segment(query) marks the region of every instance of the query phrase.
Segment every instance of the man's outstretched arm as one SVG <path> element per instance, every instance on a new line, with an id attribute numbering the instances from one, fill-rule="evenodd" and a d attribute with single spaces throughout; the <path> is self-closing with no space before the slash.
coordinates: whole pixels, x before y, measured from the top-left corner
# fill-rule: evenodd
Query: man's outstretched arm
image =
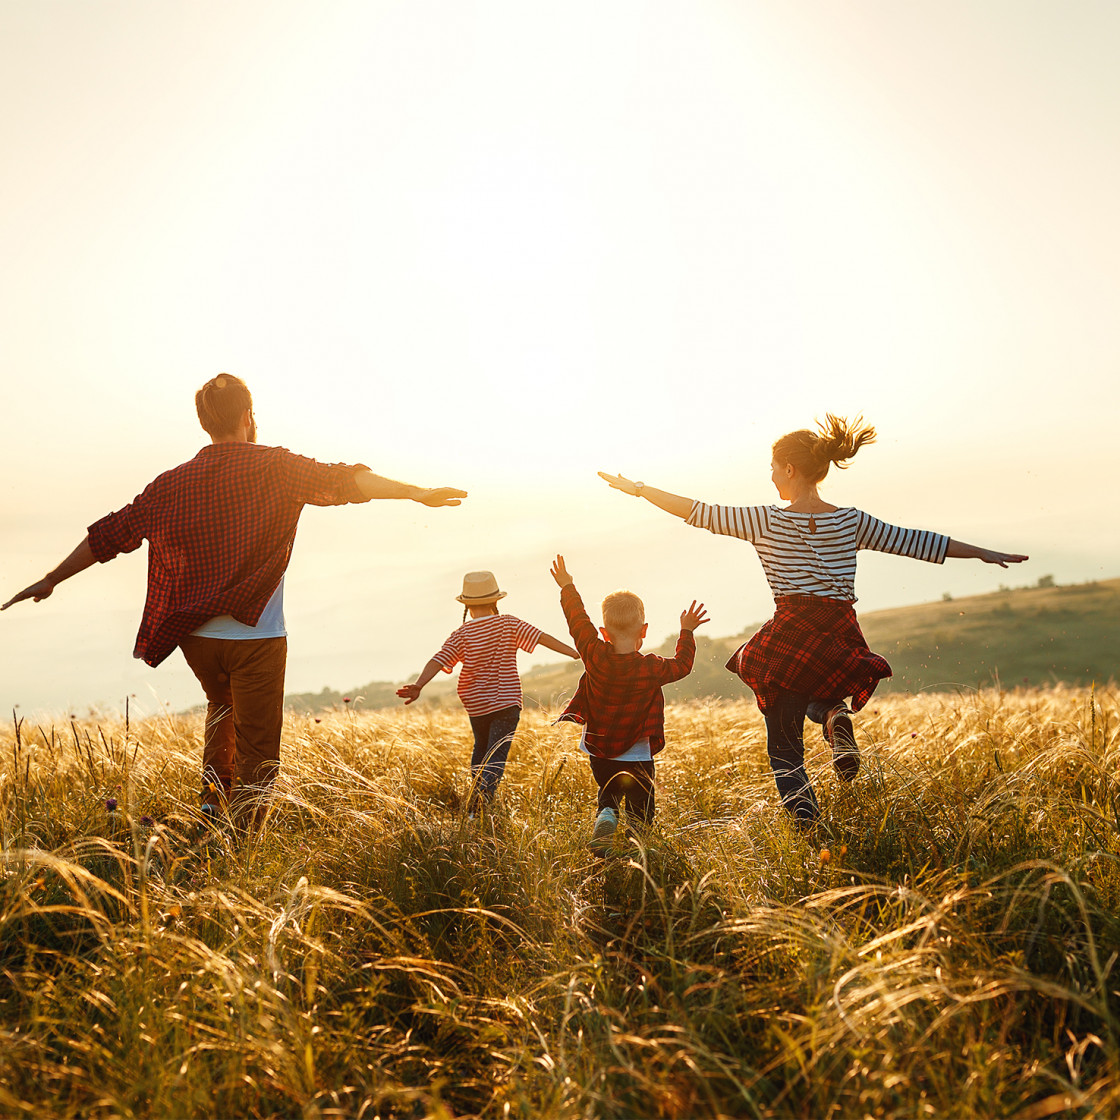
<path id="1" fill-rule="evenodd" d="M 426 488 L 391 480 L 367 470 L 357 472 L 355 478 L 360 491 L 366 499 L 404 499 L 413 500 L 432 507 L 451 506 L 458 506 L 467 495 L 466 491 L 448 487 Z"/>
<path id="2" fill-rule="evenodd" d="M 38 602 L 50 596 L 57 584 L 86 569 L 96 562 L 87 535 L 65 560 L 43 578 L 29 586 L 4 603 L 0 610 L 5 610 L 13 604 L 28 599 Z"/>

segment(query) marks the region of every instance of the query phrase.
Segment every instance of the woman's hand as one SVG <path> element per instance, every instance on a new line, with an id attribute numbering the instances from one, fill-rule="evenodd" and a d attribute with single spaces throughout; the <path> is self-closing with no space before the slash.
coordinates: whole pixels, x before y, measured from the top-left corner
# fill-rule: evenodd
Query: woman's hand
<path id="1" fill-rule="evenodd" d="M 979 557 L 984 563 L 995 564 L 1005 568 L 1010 564 L 1020 563 L 1029 559 L 1028 555 L 1005 553 L 981 548 Z"/>
<path id="2" fill-rule="evenodd" d="M 946 558 L 978 559 L 986 563 L 995 564 L 1005 568 L 1010 564 L 1020 563 L 1029 559 L 1028 555 L 1006 553 L 977 546 L 950 538 L 946 554 Z"/>
<path id="3" fill-rule="evenodd" d="M 631 496 L 639 497 L 639 491 L 635 482 L 621 475 L 613 475 L 600 471 L 597 475 L 609 484 L 611 488 L 617 489 Z"/>

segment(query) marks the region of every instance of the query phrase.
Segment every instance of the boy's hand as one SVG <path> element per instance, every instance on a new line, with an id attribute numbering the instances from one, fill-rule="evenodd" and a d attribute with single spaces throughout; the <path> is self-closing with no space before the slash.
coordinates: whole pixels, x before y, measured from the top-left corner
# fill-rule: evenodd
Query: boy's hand
<path id="1" fill-rule="evenodd" d="M 693 601 L 690 607 L 680 615 L 681 630 L 693 631 L 699 626 L 709 621 L 704 604 Z"/>
<path id="2" fill-rule="evenodd" d="M 566 586 L 574 583 L 573 578 L 566 568 L 563 556 L 558 554 L 551 568 L 551 574 L 558 586 L 562 588 Z"/>
<path id="3" fill-rule="evenodd" d="M 418 699 L 422 690 L 422 686 L 413 683 L 400 687 L 397 692 L 398 697 L 404 698 L 406 705 L 411 703 Z"/>

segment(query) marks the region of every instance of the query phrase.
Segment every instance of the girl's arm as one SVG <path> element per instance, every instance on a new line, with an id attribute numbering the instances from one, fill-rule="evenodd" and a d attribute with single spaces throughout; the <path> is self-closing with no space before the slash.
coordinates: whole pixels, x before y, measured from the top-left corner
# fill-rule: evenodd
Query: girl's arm
<path id="1" fill-rule="evenodd" d="M 423 688 L 428 683 L 442 670 L 441 664 L 433 659 L 429 660 L 415 682 L 401 687 L 397 691 L 397 695 L 405 699 L 406 706 L 418 699 Z"/>
<path id="2" fill-rule="evenodd" d="M 636 483 L 620 475 L 611 475 L 604 472 L 598 472 L 599 476 L 605 480 L 611 487 L 633 496 L 642 497 L 666 512 L 684 519 L 688 518 L 695 503 L 693 499 L 674 494 L 640 483 Z"/>
<path id="3" fill-rule="evenodd" d="M 945 555 L 949 558 L 979 559 L 986 563 L 996 564 L 1002 567 L 1006 567 L 1010 564 L 1022 562 L 1030 558 L 1026 555 L 1005 553 L 987 549 L 950 538 L 948 548 Z"/>
<path id="4" fill-rule="evenodd" d="M 579 660 L 579 654 L 574 648 L 547 634 L 542 633 L 538 640 L 538 644 L 555 652 L 563 654 L 574 659 Z"/>

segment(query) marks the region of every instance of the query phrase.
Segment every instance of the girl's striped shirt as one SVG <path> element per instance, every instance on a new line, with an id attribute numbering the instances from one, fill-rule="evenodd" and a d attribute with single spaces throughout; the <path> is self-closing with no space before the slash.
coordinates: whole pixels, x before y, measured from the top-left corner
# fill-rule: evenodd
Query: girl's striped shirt
<path id="1" fill-rule="evenodd" d="M 457 663 L 463 662 L 456 691 L 470 716 L 483 716 L 510 706 L 522 706 L 522 691 L 516 664 L 517 651 L 533 652 L 543 633 L 530 624 L 508 614 L 471 618 L 450 636 L 433 658 L 449 674 Z"/>
<path id="2" fill-rule="evenodd" d="M 829 513 L 797 513 L 775 506 L 728 507 L 695 502 L 686 522 L 690 525 L 748 541 L 755 547 L 774 596 L 798 594 L 856 601 L 854 583 L 858 550 L 867 549 L 939 563 L 945 560 L 950 537 L 933 532 L 896 527 L 855 508 L 841 508 Z"/>

